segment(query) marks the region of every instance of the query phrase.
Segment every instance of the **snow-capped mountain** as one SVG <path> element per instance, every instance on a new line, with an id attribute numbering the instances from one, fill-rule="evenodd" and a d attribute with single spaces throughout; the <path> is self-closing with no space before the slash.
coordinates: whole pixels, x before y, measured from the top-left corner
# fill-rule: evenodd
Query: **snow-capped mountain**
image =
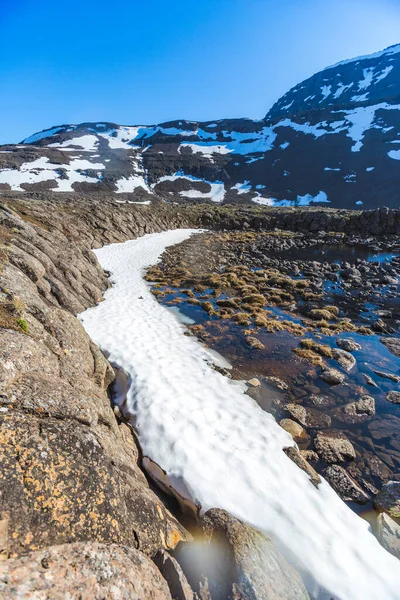
<path id="1" fill-rule="evenodd" d="M 120 201 L 143 201 L 253 203 L 262 205 L 323 204 L 327 206 L 352 208 L 400 205 L 400 44 L 378 53 L 341 62 L 318 73 L 293 88 L 274 105 L 263 120 L 238 119 L 209 122 L 175 121 L 153 126 L 122 126 L 105 122 L 58 126 L 26 138 L 21 144 L 2 147 L 0 151 L 0 190 L 76 192 L 86 193 L 113 192 Z"/>

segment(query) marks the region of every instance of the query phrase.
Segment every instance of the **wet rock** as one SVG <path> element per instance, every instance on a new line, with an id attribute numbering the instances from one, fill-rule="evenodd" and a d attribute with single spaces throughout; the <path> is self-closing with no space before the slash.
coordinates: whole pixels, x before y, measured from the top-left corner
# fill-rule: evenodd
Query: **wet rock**
<path id="1" fill-rule="evenodd" d="M 385 345 L 391 353 L 398 357 L 400 357 L 400 338 L 380 338 L 381 343 Z"/>
<path id="2" fill-rule="evenodd" d="M 390 334 L 394 333 L 396 331 L 391 326 L 387 324 L 380 318 L 379 318 L 374 322 L 372 324 L 372 329 L 377 332 L 379 333 Z"/>
<path id="3" fill-rule="evenodd" d="M 333 488 L 344 501 L 355 501 L 359 503 L 366 503 L 369 499 L 369 497 L 361 488 L 350 476 L 343 467 L 336 465 L 331 465 L 324 470 L 324 475 Z"/>
<path id="4" fill-rule="evenodd" d="M 311 462 L 317 462 L 319 461 L 319 457 L 317 453 L 315 451 L 309 450 L 300 450 L 300 454 L 304 457 L 306 461 Z"/>
<path id="5" fill-rule="evenodd" d="M 178 550 L 177 557 L 193 588 L 200 589 L 199 582 L 207 578 L 209 593 L 213 600 L 225 600 L 229 598 L 252 600 L 305 600 L 310 598 L 299 575 L 287 562 L 270 539 L 222 510 L 218 509 L 210 509 L 200 520 L 203 543 L 197 543 L 195 548 L 190 544 L 181 545 Z"/>
<path id="6" fill-rule="evenodd" d="M 20 558 L 14 558 L 0 563 L 0 596 L 9 600 L 19 600 L 23 598 L 40 598 L 40 600 L 77 600 L 85 598 L 92 600 L 103 600 L 107 598 L 128 598 L 132 600 L 171 600 L 171 596 L 167 583 L 150 559 L 137 550 L 123 546 L 87 542 L 55 546 L 39 551 L 32 552 Z"/>
<path id="7" fill-rule="evenodd" d="M 400 438 L 400 418 L 393 415 L 388 416 L 374 419 L 368 426 L 368 429 L 372 438 L 375 440 L 381 440 L 391 438 L 391 443 L 397 439 L 399 442 Z"/>
<path id="8" fill-rule="evenodd" d="M 392 381 L 396 383 L 400 382 L 400 376 L 390 373 L 382 371 L 374 370 L 374 373 L 380 377 L 391 380 Z"/>
<path id="9" fill-rule="evenodd" d="M 278 424 L 289 433 L 291 434 L 295 442 L 301 445 L 309 444 L 310 440 L 310 437 L 302 426 L 296 422 L 291 419 L 282 419 Z"/>
<path id="10" fill-rule="evenodd" d="M 315 450 L 316 450 L 321 459 L 328 463 L 334 463 L 343 462 L 354 459 L 356 457 L 356 453 L 354 447 L 348 439 L 341 431 L 331 431 L 318 432 L 314 441 Z"/>
<path id="11" fill-rule="evenodd" d="M 307 461 L 303 454 L 293 447 L 287 447 L 282 449 L 288 457 L 301 469 L 306 472 L 309 477 L 312 484 L 317 487 L 321 480 L 318 474 L 311 465 Z"/>
<path id="12" fill-rule="evenodd" d="M 333 349 L 333 355 L 334 359 L 338 362 L 341 367 L 347 371 L 349 371 L 355 366 L 356 362 L 355 358 L 348 352 L 344 350 L 340 349 Z"/>
<path id="13" fill-rule="evenodd" d="M 327 368 L 329 369 L 324 369 L 320 375 L 320 379 L 329 384 L 330 385 L 338 385 L 344 382 L 345 376 L 344 374 L 340 372 L 335 369 Z"/>
<path id="14" fill-rule="evenodd" d="M 319 394 L 313 394 L 307 399 L 307 404 L 313 407 L 320 408 L 328 408 L 333 406 L 336 404 L 336 400 L 333 398 L 325 395 Z"/>
<path id="15" fill-rule="evenodd" d="M 389 552 L 395 556 L 400 560 L 400 525 L 390 517 L 390 516 L 383 512 L 377 517 L 377 537 L 382 546 Z"/>
<path id="16" fill-rule="evenodd" d="M 331 425 L 331 418 L 327 415 L 317 410 L 312 408 L 308 408 L 294 403 L 290 403 L 285 405 L 285 410 L 304 427 L 317 428 L 329 428 Z"/>
<path id="17" fill-rule="evenodd" d="M 396 404 L 400 404 L 400 392 L 396 391 L 389 391 L 386 395 L 386 400 L 392 403 Z"/>
<path id="18" fill-rule="evenodd" d="M 332 415 L 338 420 L 347 424 L 354 424 L 366 422 L 375 414 L 375 401 L 373 397 L 367 395 L 362 397 L 357 401 L 345 405 L 337 408 L 332 411 Z"/>
<path id="19" fill-rule="evenodd" d="M 374 501 L 374 506 L 378 511 L 387 513 L 391 517 L 396 519 L 400 518 L 400 482 L 396 481 L 390 481 L 385 484 L 382 488 L 380 492 L 376 497 Z"/>
<path id="20" fill-rule="evenodd" d="M 252 336 L 247 336 L 245 339 L 246 342 L 249 347 L 253 349 L 260 349 L 260 350 L 265 348 L 261 341 L 256 338 Z"/>
<path id="21" fill-rule="evenodd" d="M 167 582 L 173 600 L 195 600 L 194 593 L 187 580 L 177 560 L 169 554 L 163 550 L 160 550 L 153 559 L 161 574 Z"/>
<path id="22" fill-rule="evenodd" d="M 353 352 L 361 349 L 361 345 L 353 340 L 349 338 L 340 338 L 336 340 L 336 344 L 342 349 L 347 352 Z"/>
<path id="23" fill-rule="evenodd" d="M 378 386 L 374 381 L 369 375 L 364 373 L 363 375 L 366 381 L 367 385 L 370 385 L 372 387 L 378 388 Z"/>
<path id="24" fill-rule="evenodd" d="M 274 376 L 266 376 L 264 379 L 266 383 L 268 383 L 273 386 L 282 391 L 286 391 L 290 388 L 289 387 L 286 383 L 279 378 Z"/>

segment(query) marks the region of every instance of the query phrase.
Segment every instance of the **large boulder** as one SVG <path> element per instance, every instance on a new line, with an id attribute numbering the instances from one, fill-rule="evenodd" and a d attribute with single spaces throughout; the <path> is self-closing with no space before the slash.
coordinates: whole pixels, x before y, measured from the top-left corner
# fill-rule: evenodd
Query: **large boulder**
<path id="1" fill-rule="evenodd" d="M 315 449 L 320 457 L 327 463 L 336 463 L 354 459 L 356 455 L 353 445 L 343 433 L 339 431 L 326 431 L 322 432 L 318 432 L 314 441 Z"/>
<path id="2" fill-rule="evenodd" d="M 385 512 L 379 514 L 377 520 L 377 537 L 383 547 L 400 560 L 400 525 L 389 516 Z"/>
<path id="3" fill-rule="evenodd" d="M 166 581 L 152 561 L 139 551 L 125 546 L 109 545 L 93 542 L 85 543 L 64 544 L 29 553 L 25 556 L 0 562 L 0 597 L 9 600 L 22 600 L 28 598 L 44 600 L 90 600 L 120 599 L 133 600 L 171 600 L 171 595 Z"/>
<path id="4" fill-rule="evenodd" d="M 207 579 L 209 595 L 212 600 L 226 600 L 231 597 L 240 600 L 307 600 L 309 596 L 299 575 L 277 549 L 272 540 L 220 509 L 210 509 L 200 520 L 202 543 L 180 545 L 176 554 L 190 582 L 200 591 L 199 583 L 205 575 Z"/>

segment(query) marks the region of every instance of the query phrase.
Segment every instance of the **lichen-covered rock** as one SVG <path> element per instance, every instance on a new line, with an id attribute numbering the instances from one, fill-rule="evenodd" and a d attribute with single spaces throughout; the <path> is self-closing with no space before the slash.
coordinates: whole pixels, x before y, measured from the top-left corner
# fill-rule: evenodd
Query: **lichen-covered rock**
<path id="1" fill-rule="evenodd" d="M 333 410 L 332 414 L 337 420 L 347 424 L 352 424 L 363 423 L 370 420 L 375 413 L 375 401 L 373 397 L 367 395 L 362 397 L 357 401 L 344 405 Z"/>
<path id="2" fill-rule="evenodd" d="M 22 557 L 0 562 L 0 596 L 9 600 L 22 600 L 28 598 L 36 598 L 42 600 L 93 600 L 119 599 L 140 600 L 171 600 L 171 596 L 167 583 L 151 560 L 139 551 L 126 546 L 106 545 L 95 542 L 83 543 L 65 544 L 34 552 Z"/>
<path id="3" fill-rule="evenodd" d="M 9 232 L 7 253 L 0 256 L 0 551 L 3 556 L 17 556 L 46 546 L 86 540 L 124 544 L 153 555 L 159 548 L 174 548 L 180 540 L 189 540 L 191 536 L 168 511 L 163 502 L 150 488 L 138 464 L 138 451 L 128 425 L 117 421 L 106 390 L 114 378 L 114 372 L 107 360 L 91 340 L 74 314 L 101 299 L 107 280 L 90 249 L 95 231 L 104 236 L 104 220 L 108 220 L 110 241 L 136 236 L 141 229 L 134 211 L 125 211 L 125 220 L 130 222 L 123 232 L 112 228 L 111 205 L 101 211 L 88 211 L 84 220 L 68 209 L 68 204 L 60 204 L 56 211 L 53 204 L 17 202 L 12 205 L 20 214 L 0 205 L 0 228 Z M 167 228 L 168 218 L 162 215 L 159 223 L 150 215 L 148 228 Z"/>
<path id="4" fill-rule="evenodd" d="M 354 459 L 356 454 L 353 446 L 346 436 L 340 431 L 333 430 L 328 432 L 326 431 L 318 432 L 314 441 L 315 450 L 324 461 L 328 463 L 336 463 Z"/>
<path id="5" fill-rule="evenodd" d="M 369 497 L 358 484 L 355 480 L 353 480 L 343 467 L 335 464 L 330 466 L 325 469 L 324 474 L 325 477 L 333 488 L 342 499 L 346 501 L 355 501 L 362 504 L 368 501 Z"/>

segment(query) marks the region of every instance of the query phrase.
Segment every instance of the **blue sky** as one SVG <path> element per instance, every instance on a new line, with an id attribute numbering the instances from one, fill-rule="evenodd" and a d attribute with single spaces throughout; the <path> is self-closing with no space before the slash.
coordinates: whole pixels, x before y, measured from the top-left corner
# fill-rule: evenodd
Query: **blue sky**
<path id="1" fill-rule="evenodd" d="M 203 120 L 243 116 L 262 118 L 275 100 L 297 83 L 328 65 L 343 59 L 376 51 L 400 41 L 400 1 L 396 0 L 214 0 L 60 0 L 0 0 L 0 143 L 17 142 L 36 131 L 58 124 L 100 120 L 126 124 L 150 124 L 180 118 Z"/>

